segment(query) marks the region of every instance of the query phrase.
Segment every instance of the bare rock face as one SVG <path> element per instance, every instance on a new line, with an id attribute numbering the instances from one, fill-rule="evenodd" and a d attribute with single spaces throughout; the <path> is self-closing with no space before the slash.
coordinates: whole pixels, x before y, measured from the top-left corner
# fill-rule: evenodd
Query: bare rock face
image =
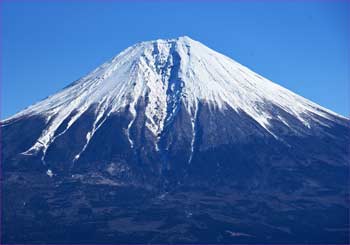
<path id="1" fill-rule="evenodd" d="M 336 114 L 264 78 L 227 57 L 186 36 L 175 39 L 144 42 L 130 47 L 86 76 L 73 83 L 61 91 L 1 122 L 2 144 L 2 243 L 252 243 L 349 243 L 349 152 L 350 134 L 349 119 Z"/>

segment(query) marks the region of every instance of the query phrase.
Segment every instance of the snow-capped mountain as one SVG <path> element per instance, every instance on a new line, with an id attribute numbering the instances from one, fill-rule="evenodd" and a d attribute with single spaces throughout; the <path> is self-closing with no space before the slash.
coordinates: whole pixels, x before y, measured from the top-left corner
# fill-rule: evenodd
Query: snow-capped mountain
<path id="1" fill-rule="evenodd" d="M 142 42 L 128 48 L 109 61 L 57 93 L 3 121 L 1 125 L 3 137 L 3 167 L 9 183 L 20 173 L 43 176 L 60 183 L 74 181 L 89 185 L 116 186 L 135 186 L 149 190 L 167 193 L 183 186 L 196 186 L 208 188 L 213 185 L 219 190 L 234 189 L 249 193 L 253 190 L 273 193 L 300 192 L 310 193 L 333 188 L 339 203 L 343 204 L 344 186 L 348 169 L 349 120 L 306 99 L 260 76 L 246 67 L 186 36 L 173 39 Z M 244 239 L 253 239 L 254 235 L 247 235 Z M 230 231 L 226 234 L 245 234 Z M 325 182 L 327 178 L 335 183 Z"/>
<path id="2" fill-rule="evenodd" d="M 154 147 L 158 147 L 160 137 L 165 129 L 176 117 L 181 106 L 190 119 L 192 128 L 191 133 L 194 141 L 196 130 L 195 125 L 197 120 L 199 103 L 207 104 L 209 108 L 222 112 L 229 109 L 248 116 L 263 131 L 278 139 L 279 135 L 274 130 L 272 121 L 285 125 L 291 133 L 300 134 L 306 133 L 318 126 L 327 126 L 332 125 L 333 121 L 339 122 L 346 121 L 342 117 L 303 98 L 264 78 L 229 58 L 214 51 L 200 43 L 185 36 L 175 39 L 150 41 L 137 44 L 127 49 L 89 74 L 58 93 L 28 108 L 5 121 L 5 125 L 19 118 L 31 116 L 39 116 L 45 118 L 46 122 L 45 128 L 34 144 L 22 154 L 35 154 L 40 151 L 45 155 L 47 149 L 56 139 L 62 135 L 85 113 L 89 110 L 93 110 L 95 117 L 90 128 L 86 133 L 86 143 L 81 150 L 70 160 L 77 160 L 84 151 L 96 132 L 110 115 L 126 110 L 131 115 L 126 130 L 126 135 L 131 147 L 133 147 L 133 139 L 130 132 L 138 113 L 137 106 L 140 101 L 147 99 L 145 106 L 145 126 L 156 139 Z M 290 123 L 290 116 L 299 124 Z M 62 132 L 56 133 L 65 121 Z"/>

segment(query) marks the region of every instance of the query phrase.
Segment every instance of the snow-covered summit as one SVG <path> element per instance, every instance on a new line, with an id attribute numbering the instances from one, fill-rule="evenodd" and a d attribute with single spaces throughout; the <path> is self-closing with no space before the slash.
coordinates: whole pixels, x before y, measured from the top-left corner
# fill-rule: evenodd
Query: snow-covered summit
<path id="1" fill-rule="evenodd" d="M 173 120 L 180 106 L 184 106 L 194 122 L 198 108 L 198 103 L 207 103 L 213 108 L 223 110 L 231 108 L 240 113 L 245 113 L 255 120 L 262 127 L 273 135 L 270 126 L 269 120 L 273 118 L 287 125 L 289 120 L 277 115 L 269 109 L 271 104 L 278 107 L 297 119 L 308 129 L 313 122 L 325 123 L 319 120 L 324 117 L 328 121 L 336 120 L 340 116 L 260 76 L 246 67 L 223 55 L 188 37 L 184 36 L 174 39 L 149 41 L 136 44 L 128 48 L 109 61 L 61 91 L 11 117 L 3 122 L 5 124 L 20 117 L 34 115 L 44 116 L 48 121 L 47 127 L 35 144 L 28 152 L 36 151 L 46 147 L 57 137 L 56 130 L 65 120 L 70 119 L 62 135 L 88 109 L 94 108 L 96 117 L 93 127 L 86 137 L 88 141 L 108 116 L 127 107 L 133 118 L 129 123 L 128 130 L 132 125 L 138 112 L 136 105 L 141 98 L 148 98 L 145 110 L 147 128 L 155 135 L 160 135 L 167 124 Z"/>

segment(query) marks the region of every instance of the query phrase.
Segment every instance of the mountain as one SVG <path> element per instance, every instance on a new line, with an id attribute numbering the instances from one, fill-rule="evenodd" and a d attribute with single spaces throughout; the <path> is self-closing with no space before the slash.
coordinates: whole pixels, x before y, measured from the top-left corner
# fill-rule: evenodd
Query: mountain
<path id="1" fill-rule="evenodd" d="M 349 159 L 350 127 L 349 120 L 302 97 L 264 78 L 229 58 L 188 37 L 181 37 L 174 39 L 142 42 L 128 48 L 109 61 L 57 93 L 1 122 L 2 143 L 3 205 L 2 242 L 7 243 L 268 243 L 349 243 L 349 211 Z"/>

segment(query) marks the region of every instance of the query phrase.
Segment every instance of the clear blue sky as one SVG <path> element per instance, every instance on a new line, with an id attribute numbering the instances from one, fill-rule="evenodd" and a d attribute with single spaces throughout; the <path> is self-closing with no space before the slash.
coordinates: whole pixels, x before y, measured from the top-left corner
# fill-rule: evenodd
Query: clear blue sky
<path id="1" fill-rule="evenodd" d="M 3 1 L 1 3 L 1 42 L 2 119 L 9 116 L 57 91 L 136 42 L 161 38 L 170 38 L 187 35 L 232 58 L 262 75 L 301 95 L 343 115 L 349 116 L 350 37 L 350 2 L 320 1 L 281 1 L 258 1 L 222 1 L 216 2 L 205 1 L 131 2 L 109 1 Z"/>

